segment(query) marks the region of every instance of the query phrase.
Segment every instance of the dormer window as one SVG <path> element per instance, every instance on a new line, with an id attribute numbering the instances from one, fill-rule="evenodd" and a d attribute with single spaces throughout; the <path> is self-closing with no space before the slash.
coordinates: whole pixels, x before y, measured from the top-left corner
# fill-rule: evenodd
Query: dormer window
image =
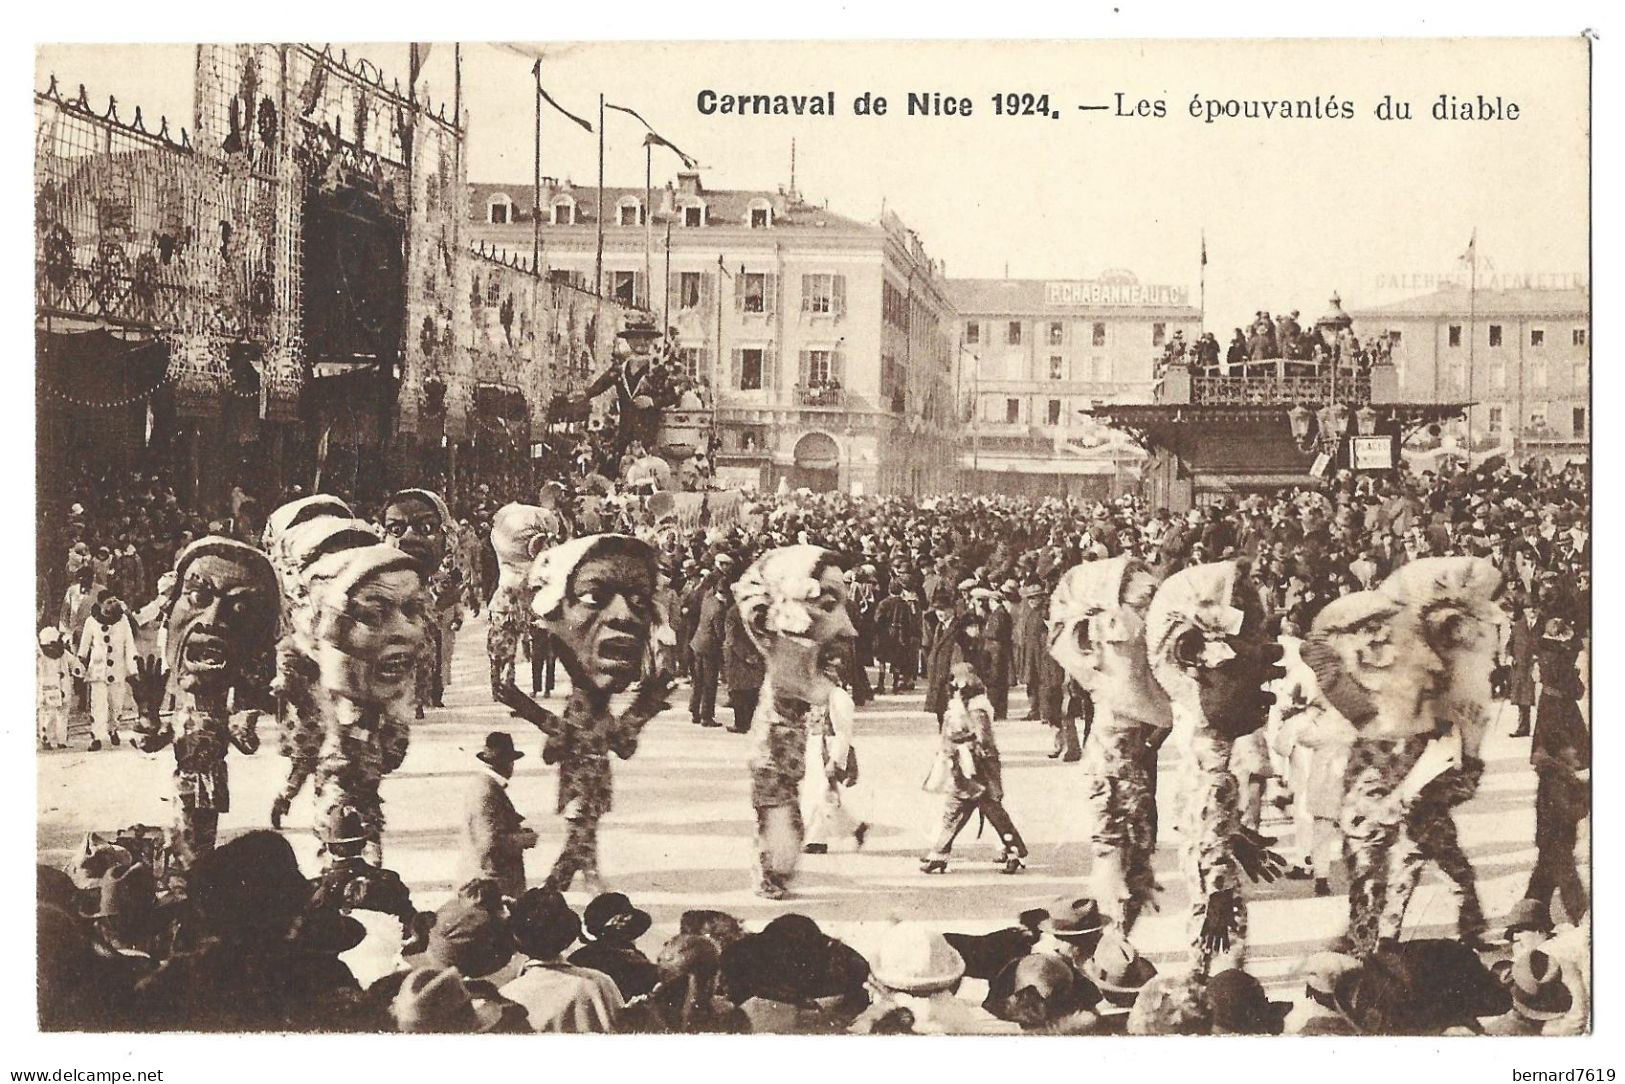
<path id="1" fill-rule="evenodd" d="M 705 225 L 705 216 L 706 210 L 704 205 L 695 203 L 683 206 L 683 223 L 685 227 L 697 228 Z"/>
<path id="2" fill-rule="evenodd" d="M 576 221 L 576 205 L 574 200 L 568 197 L 561 197 L 553 202 L 551 206 L 552 216 L 552 225 L 573 225 Z"/>
<path id="3" fill-rule="evenodd" d="M 499 194 L 492 197 L 488 203 L 488 224 L 503 225 L 508 224 L 514 220 L 511 200 L 505 195 Z"/>
<path id="4" fill-rule="evenodd" d="M 618 224 L 622 226 L 636 226 L 644 224 L 643 208 L 640 202 L 634 198 L 628 197 L 620 202 L 618 209 Z"/>
<path id="5" fill-rule="evenodd" d="M 753 229 L 765 229 L 772 227 L 772 206 L 765 201 L 753 201 L 749 209 L 749 226 Z"/>

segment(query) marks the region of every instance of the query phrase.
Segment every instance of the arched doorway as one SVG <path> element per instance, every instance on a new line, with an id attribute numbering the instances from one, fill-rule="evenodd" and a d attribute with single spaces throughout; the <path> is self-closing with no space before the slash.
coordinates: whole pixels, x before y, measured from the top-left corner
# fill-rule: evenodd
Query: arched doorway
<path id="1" fill-rule="evenodd" d="M 822 432 L 809 432 L 797 441 L 793 453 L 794 463 L 790 473 L 789 482 L 791 488 L 806 488 L 815 492 L 829 492 L 839 488 L 840 448 L 832 437 Z"/>

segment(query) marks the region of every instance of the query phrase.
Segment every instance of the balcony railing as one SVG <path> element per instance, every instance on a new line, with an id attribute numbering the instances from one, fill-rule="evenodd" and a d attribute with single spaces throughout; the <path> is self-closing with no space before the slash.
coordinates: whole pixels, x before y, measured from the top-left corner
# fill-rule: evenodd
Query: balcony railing
<path id="1" fill-rule="evenodd" d="M 1370 401 L 1371 388 L 1368 374 L 1346 374 L 1307 376 L 1196 376 L 1192 378 L 1192 403 L 1204 405 L 1283 405 L 1297 403 L 1321 403 L 1340 402 L 1357 405 Z"/>
<path id="2" fill-rule="evenodd" d="M 839 386 L 808 385 L 796 384 L 794 391 L 796 405 L 804 406 L 839 408 L 846 405 L 845 390 Z"/>

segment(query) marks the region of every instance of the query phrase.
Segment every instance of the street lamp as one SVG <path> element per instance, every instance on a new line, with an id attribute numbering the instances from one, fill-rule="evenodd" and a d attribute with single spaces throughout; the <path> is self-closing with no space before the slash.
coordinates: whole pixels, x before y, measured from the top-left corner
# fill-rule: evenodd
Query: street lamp
<path id="1" fill-rule="evenodd" d="M 1307 451 L 1309 447 L 1310 428 L 1314 418 L 1312 412 L 1301 402 L 1293 406 L 1289 412 L 1289 422 L 1294 439 L 1302 450 Z"/>

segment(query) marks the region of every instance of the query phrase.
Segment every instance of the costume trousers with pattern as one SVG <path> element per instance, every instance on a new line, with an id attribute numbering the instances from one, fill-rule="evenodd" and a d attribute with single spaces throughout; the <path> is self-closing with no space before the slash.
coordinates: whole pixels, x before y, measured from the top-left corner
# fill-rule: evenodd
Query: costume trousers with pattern
<path id="1" fill-rule="evenodd" d="M 754 866 L 759 881 L 782 888 L 794 877 L 805 838 L 805 827 L 799 801 L 793 804 L 756 807 L 756 849 Z"/>
<path id="2" fill-rule="evenodd" d="M 567 890 L 578 873 L 596 877 L 598 870 L 598 816 L 578 816 L 567 819 L 565 841 L 546 881 L 547 886 L 562 892 Z"/>
<path id="3" fill-rule="evenodd" d="M 980 811 L 988 823 L 997 833 L 1005 851 L 1025 856 L 1026 850 L 1022 837 L 1001 802 L 986 793 L 976 797 L 962 797 L 951 794 L 947 797 L 939 832 L 933 844 L 930 859 L 943 861 L 947 858 L 958 835 L 966 826 L 974 814 Z"/>
<path id="4" fill-rule="evenodd" d="M 40 705 L 37 710 L 40 741 L 44 744 L 66 745 L 68 737 L 68 711 L 65 702 L 51 705 Z"/>
<path id="5" fill-rule="evenodd" d="M 1487 925 L 1477 887 L 1475 870 L 1460 843 L 1456 824 L 1449 808 L 1440 803 L 1425 800 L 1412 808 L 1405 818 L 1405 829 L 1414 841 L 1418 860 L 1404 871 L 1407 875 L 1419 878 L 1424 861 L 1433 861 L 1450 881 L 1458 906 L 1457 928 L 1459 937 L 1470 940 L 1477 939 L 1484 933 Z M 1415 890 L 1415 880 L 1400 888 L 1407 900 Z"/>
<path id="6" fill-rule="evenodd" d="M 1156 885 L 1153 868 L 1155 805 L 1151 791 L 1143 777 L 1131 772 L 1123 777 L 1090 776 L 1085 799 L 1091 819 L 1091 845 L 1095 868 L 1114 867 L 1120 871 L 1126 896 L 1117 900 L 1101 899 L 1101 904 L 1109 909 L 1111 918 L 1126 932 L 1145 905 L 1153 899 Z"/>
<path id="7" fill-rule="evenodd" d="M 510 622 L 493 617 L 487 632 L 487 650 L 493 694 L 501 687 L 515 683 L 515 661 L 518 649 L 519 633 Z"/>
<path id="8" fill-rule="evenodd" d="M 190 869 L 200 857 L 216 847 L 219 813 L 214 810 L 191 808 L 182 803 L 177 810 L 169 844 L 173 863 L 183 870 Z"/>

